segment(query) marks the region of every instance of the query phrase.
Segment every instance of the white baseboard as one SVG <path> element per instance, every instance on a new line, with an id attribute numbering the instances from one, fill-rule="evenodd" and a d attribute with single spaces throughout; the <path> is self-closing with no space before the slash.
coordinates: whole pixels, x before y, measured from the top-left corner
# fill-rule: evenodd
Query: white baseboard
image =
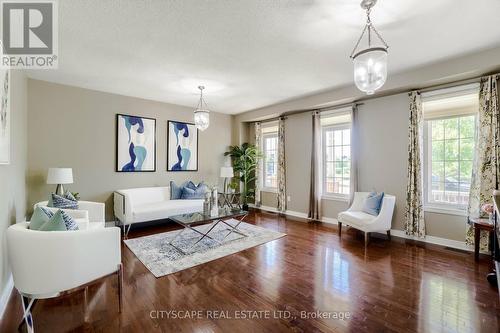
<path id="1" fill-rule="evenodd" d="M 406 235 L 405 231 L 401 230 L 391 229 L 391 235 L 402 238 L 414 240 L 432 244 L 453 248 L 472 252 L 474 251 L 473 247 L 465 244 L 465 241 L 459 241 L 438 237 L 428 235 L 423 238 L 416 237 L 414 236 Z"/>
<path id="2" fill-rule="evenodd" d="M 12 275 L 9 275 L 6 286 L 5 287 L 0 296 L 0 319 L 2 318 L 8 303 L 11 294 L 14 286 Z"/>
<path id="3" fill-rule="evenodd" d="M 442 246 L 468 251 L 474 251 L 473 247 L 466 245 L 464 241 L 460 241 L 452 240 L 444 238 L 432 236 L 425 236 L 425 238 L 421 238 L 407 235 L 403 230 L 391 229 L 391 235 L 405 239 L 409 239 Z M 287 210 L 283 213 L 286 215 L 297 217 L 305 219 L 310 220 L 305 213 Z M 279 213 L 277 209 L 273 207 L 265 206 L 256 207 L 253 205 L 249 205 L 249 206 L 263 210 L 275 213 Z M 338 223 L 337 219 L 327 217 L 323 217 L 320 221 L 324 223 L 337 225 Z"/>

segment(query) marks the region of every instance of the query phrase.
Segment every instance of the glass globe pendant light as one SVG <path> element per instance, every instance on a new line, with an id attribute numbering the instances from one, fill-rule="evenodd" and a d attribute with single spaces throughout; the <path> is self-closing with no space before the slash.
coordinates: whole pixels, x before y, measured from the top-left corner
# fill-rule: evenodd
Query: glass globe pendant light
<path id="1" fill-rule="evenodd" d="M 203 90 L 206 88 L 203 86 L 199 86 L 198 88 L 200 91 L 200 99 L 196 108 L 194 111 L 194 121 L 196 128 L 197 128 L 202 131 L 206 130 L 209 126 L 210 122 L 209 115 L 209 111 L 206 103 L 203 98 Z"/>
<path id="2" fill-rule="evenodd" d="M 370 13 L 377 0 L 362 0 L 361 7 L 366 10 L 367 20 L 366 24 L 350 56 L 353 60 L 354 68 L 354 80 L 358 89 L 370 95 L 383 86 L 387 78 L 387 56 L 388 45 L 375 28 L 372 23 L 370 17 Z M 358 48 L 365 34 L 367 34 L 368 47 L 358 51 Z M 372 46 L 372 36 L 373 32 L 383 45 L 381 46 Z"/>

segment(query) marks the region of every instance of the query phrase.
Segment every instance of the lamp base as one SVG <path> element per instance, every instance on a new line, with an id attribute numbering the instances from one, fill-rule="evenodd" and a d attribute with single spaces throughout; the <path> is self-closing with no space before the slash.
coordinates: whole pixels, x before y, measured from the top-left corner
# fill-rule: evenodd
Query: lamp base
<path id="1" fill-rule="evenodd" d="M 55 194 L 62 196 L 65 194 L 65 190 L 64 189 L 63 184 L 58 184 L 56 188 Z"/>

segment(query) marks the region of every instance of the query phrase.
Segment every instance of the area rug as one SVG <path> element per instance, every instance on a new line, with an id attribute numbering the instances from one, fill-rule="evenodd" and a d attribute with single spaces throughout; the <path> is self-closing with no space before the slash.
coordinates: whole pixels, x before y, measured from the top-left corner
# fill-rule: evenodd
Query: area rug
<path id="1" fill-rule="evenodd" d="M 278 232 L 243 222 L 238 226 L 239 230 L 248 236 L 244 237 L 234 232 L 224 239 L 228 232 L 227 226 L 220 222 L 209 234 L 211 237 L 224 242 L 220 244 L 206 237 L 195 246 L 191 247 L 201 236 L 193 230 L 185 230 L 173 243 L 176 247 L 180 248 L 187 254 L 184 254 L 171 245 L 169 243 L 180 230 L 168 232 L 137 238 L 124 240 L 126 245 L 151 272 L 157 278 L 233 254 L 249 248 L 257 246 L 277 239 L 287 235 L 286 234 Z M 211 225 L 202 225 L 195 228 L 202 230 L 208 230 Z M 238 221 L 232 219 L 226 221 L 234 226 Z"/>

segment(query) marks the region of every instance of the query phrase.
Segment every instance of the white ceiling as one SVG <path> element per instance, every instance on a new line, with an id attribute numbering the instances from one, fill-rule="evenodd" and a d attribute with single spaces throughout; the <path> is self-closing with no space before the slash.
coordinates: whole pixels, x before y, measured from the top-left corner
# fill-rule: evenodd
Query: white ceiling
<path id="1" fill-rule="evenodd" d="M 31 70 L 29 76 L 33 78 L 98 90 L 194 107 L 197 103 L 199 83 L 206 85 L 206 100 L 211 110 L 233 114 L 269 105 L 295 97 L 352 84 L 352 65 L 349 56 L 364 24 L 365 15 L 359 6 L 359 0 L 145 0 L 59 0 L 59 70 Z M 500 0 L 473 1 L 469 0 L 380 0 L 372 12 L 372 21 L 389 45 L 389 72 L 394 73 L 425 64 L 495 46 L 500 44 Z"/>

